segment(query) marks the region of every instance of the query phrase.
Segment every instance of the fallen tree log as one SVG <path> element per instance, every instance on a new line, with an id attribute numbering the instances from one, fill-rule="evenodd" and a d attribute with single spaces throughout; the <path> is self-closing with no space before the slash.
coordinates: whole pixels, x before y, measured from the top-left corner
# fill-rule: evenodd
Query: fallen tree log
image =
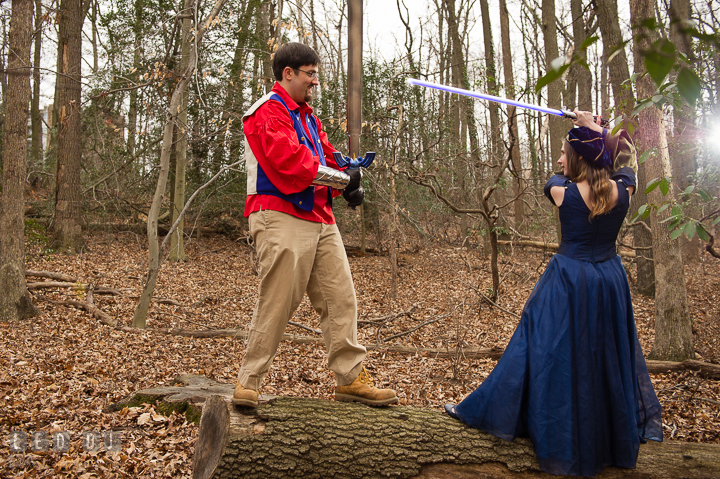
<path id="1" fill-rule="evenodd" d="M 502 240 L 498 240 L 497 243 L 500 246 L 508 246 L 531 247 L 542 249 L 544 250 L 557 251 L 559 247 L 557 243 L 548 243 L 540 241 L 522 240 L 512 241 Z M 620 257 L 635 258 L 637 254 L 633 251 L 620 251 L 619 253 Z"/>
<path id="2" fill-rule="evenodd" d="M 558 478 L 540 471 L 529 439 L 519 439 L 509 442 L 469 427 L 437 410 L 408 407 L 371 408 L 360 404 L 301 398 L 261 397 L 258 409 L 235 408 L 230 401 L 234 385 L 218 383 L 205 377 L 187 375 L 175 379 L 177 385 L 140 391 L 113 405 L 112 410 L 149 403 L 156 405 L 158 410 L 184 412 L 191 419 L 201 417 L 193 464 L 193 478 L 312 477 L 485 478 Z M 673 479 L 687 477 L 702 479 L 720 477 L 720 445 L 668 441 L 642 445 L 636 470 L 606 468 L 598 478 Z"/>
<path id="3" fill-rule="evenodd" d="M 46 271 L 42 271 L 26 270 L 25 273 L 26 276 L 37 277 L 43 277 L 60 281 L 74 283 L 78 281 L 76 279 L 64 274 Z"/>

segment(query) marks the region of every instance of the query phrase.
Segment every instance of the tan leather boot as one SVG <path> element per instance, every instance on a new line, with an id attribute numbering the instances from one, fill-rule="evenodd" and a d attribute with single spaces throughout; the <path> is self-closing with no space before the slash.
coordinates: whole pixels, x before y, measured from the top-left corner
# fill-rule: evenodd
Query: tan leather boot
<path id="1" fill-rule="evenodd" d="M 379 389 L 375 387 L 371 377 L 364 367 L 357 378 L 349 386 L 336 386 L 335 400 L 346 402 L 358 402 L 373 406 L 383 406 L 397 403 L 398 399 L 395 391 L 391 389 Z"/>
<path id="2" fill-rule="evenodd" d="M 258 392 L 254 390 L 244 388 L 238 381 L 234 392 L 232 400 L 233 404 L 240 406 L 250 407 L 254 408 L 258 406 Z"/>

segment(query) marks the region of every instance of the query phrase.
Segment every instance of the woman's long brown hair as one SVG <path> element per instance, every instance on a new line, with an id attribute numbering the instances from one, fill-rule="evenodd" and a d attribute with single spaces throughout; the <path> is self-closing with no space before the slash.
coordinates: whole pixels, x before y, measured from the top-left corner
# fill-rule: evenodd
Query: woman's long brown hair
<path id="1" fill-rule="evenodd" d="M 576 183 L 587 180 L 590 186 L 590 195 L 589 200 L 592 205 L 589 219 L 591 220 L 596 216 L 606 213 L 612 209 L 611 203 L 613 190 L 609 172 L 609 168 L 596 169 L 585 162 L 567 140 L 565 140 L 565 151 L 567 166 L 567 173 L 571 180 Z"/>

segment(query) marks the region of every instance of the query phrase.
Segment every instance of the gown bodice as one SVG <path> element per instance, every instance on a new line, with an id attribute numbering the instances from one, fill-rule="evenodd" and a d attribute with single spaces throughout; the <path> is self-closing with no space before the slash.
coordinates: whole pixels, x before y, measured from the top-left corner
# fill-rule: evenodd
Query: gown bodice
<path id="1" fill-rule="evenodd" d="M 555 175 L 548 183 L 546 190 L 549 194 L 549 187 L 556 186 L 565 186 L 565 197 L 559 209 L 559 215 L 561 224 L 562 240 L 557 253 L 570 258 L 584 261 L 597 262 L 606 261 L 617 256 L 616 239 L 628 210 L 630 197 L 627 186 L 634 186 L 634 178 L 629 178 L 622 172 L 611 177 L 618 183 L 618 199 L 616 205 L 607 213 L 589 219 L 590 210 L 584 201 L 578 189 L 577 185 L 565 176 Z"/>

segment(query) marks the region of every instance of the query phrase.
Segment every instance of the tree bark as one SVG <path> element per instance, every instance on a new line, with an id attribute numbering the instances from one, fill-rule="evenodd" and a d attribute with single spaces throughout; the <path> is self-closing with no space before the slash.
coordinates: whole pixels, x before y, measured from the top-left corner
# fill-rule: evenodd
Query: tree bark
<path id="1" fill-rule="evenodd" d="M 35 21 L 33 67 L 33 85 L 31 115 L 31 127 L 32 137 L 31 156 L 33 163 L 36 167 L 41 166 L 43 161 L 42 134 L 42 120 L 39 106 L 40 98 L 40 67 L 42 40 L 42 29 L 41 0 L 35 0 Z"/>
<path id="2" fill-rule="evenodd" d="M 174 191 L 171 208 L 172 213 L 171 217 L 172 224 L 176 221 L 185 204 L 186 176 L 186 165 L 189 129 L 187 112 L 188 108 L 189 92 L 187 88 L 183 92 L 180 106 L 180 110 L 177 119 L 177 140 L 175 150 Z M 171 237 L 171 245 L 169 255 L 170 261 L 186 261 L 186 256 L 184 250 L 183 221 L 181 221 Z M 191 41 L 190 32 L 191 22 L 190 18 L 183 18 L 182 23 L 182 39 L 180 72 L 186 71 L 190 58 Z M 184 11 L 189 11 L 192 7 L 194 0 L 185 0 Z"/>
<path id="3" fill-rule="evenodd" d="M 230 402 L 234 385 L 218 383 L 202 376 L 185 375 L 172 381 L 183 386 L 163 387 L 139 391 L 108 408 L 115 411 L 149 402 L 164 412 L 184 412 L 189 421 L 201 416 L 193 466 L 193 478 L 272 477 L 342 477 L 353 478 L 386 477 L 409 478 L 548 478 L 559 477 L 539 472 L 539 466 L 530 440 L 521 438 L 509 442 L 465 425 L 437 410 L 409 407 L 370 408 L 363 405 L 315 399 L 261 396 L 258 409 L 235 408 Z M 636 469 L 605 468 L 599 479 L 620 478 L 666 479 L 682 477 L 711 478 L 720 473 L 720 445 L 666 442 L 646 444 L 641 447 Z"/>
<path id="4" fill-rule="evenodd" d="M 547 71 L 551 70 L 551 62 L 559 57 L 556 22 L 555 0 L 542 0 L 542 26 L 545 49 Z M 550 145 L 550 161 L 554 162 L 560 157 L 560 153 L 565 136 L 569 126 L 562 118 L 553 115 L 549 115 Z M 553 108 L 561 108 L 561 99 L 562 81 L 553 81 L 547 87 L 548 101 L 548 105 Z"/>
<path id="5" fill-rule="evenodd" d="M 525 215 L 524 208 L 524 201 L 521 195 L 525 187 L 524 175 L 522 167 L 519 145 L 519 134 L 517 122 L 516 108 L 513 106 L 507 106 L 509 136 L 517 140 L 512 142 L 511 157 L 511 162 L 515 175 L 513 186 L 513 193 L 515 197 L 514 206 L 515 228 L 522 232 L 524 230 L 523 223 Z M 509 12 L 508 12 L 506 0 L 500 0 L 500 12 L 501 38 L 505 84 L 505 90 L 508 98 L 515 99 L 515 90 L 512 60 L 512 52 L 510 42 Z"/>
<path id="6" fill-rule="evenodd" d="M 0 320 L 11 322 L 29 318 L 39 313 L 32 303 L 28 292 L 25 278 L 24 219 L 24 191 L 27 163 L 27 140 L 28 108 L 31 96 L 30 79 L 30 52 L 32 33 L 33 3 L 26 0 L 12 0 L 12 7 L 9 36 L 6 120 L 4 131 L 4 150 L 2 166 L 2 195 L 0 199 L 0 289 Z"/>
<path id="7" fill-rule="evenodd" d="M 58 61 L 56 82 L 55 105 L 57 120 L 57 163 L 55 213 L 53 229 L 53 242 L 55 249 L 63 253 L 74 254 L 79 250 L 82 240 L 81 213 L 81 196 L 80 173 L 82 161 L 81 94 L 81 75 L 83 10 L 81 2 L 77 0 L 62 0 L 60 4 L 58 42 Z"/>
<path id="8" fill-rule="evenodd" d="M 702 134 L 695 125 L 696 115 L 696 110 L 683 99 L 682 104 L 673 110 L 674 121 L 673 136 L 671 147 L 673 178 L 681 193 L 692 183 L 691 175 L 696 172 L 696 155 L 698 146 L 702 141 Z M 679 53 L 683 53 L 692 59 L 693 54 L 689 39 L 681 30 L 681 22 L 691 20 L 691 6 L 689 0 L 671 0 L 669 14 L 673 23 L 671 27 L 671 38 Z M 696 235 L 693 239 L 684 243 L 682 247 L 683 258 L 687 261 L 696 262 L 700 261 L 700 253 L 701 249 L 699 237 Z"/>
<path id="9" fill-rule="evenodd" d="M 619 24 L 619 18 L 617 4 L 617 0 L 594 0 L 597 18 L 606 54 L 604 58 L 613 53 L 614 49 L 621 48 L 608 64 L 609 75 L 617 114 L 628 114 L 634 106 L 634 96 L 631 88 L 622 86 L 630 77 L 629 68 L 624 46 L 622 46 L 623 39 Z"/>
<path id="10" fill-rule="evenodd" d="M 655 257 L 663 260 L 654 262 L 654 267 L 656 282 L 656 295 L 655 342 L 650 357 L 659 360 L 680 361 L 693 358 L 692 328 L 683 267 L 678 240 L 672 240 L 666 224 L 662 222 L 670 216 L 669 208 L 661 213 L 653 212 L 650 216 L 650 226 L 652 230 L 652 244 Z M 650 156 L 644 164 L 648 176 L 652 178 L 668 178 L 672 177 L 663 110 L 651 106 L 640 113 L 639 120 L 638 140 L 644 150 L 656 148 L 656 154 Z M 657 33 L 638 28 L 646 18 L 654 18 L 653 2 L 649 0 L 631 0 L 631 24 L 646 35 L 635 37 L 635 51 L 640 52 L 649 48 Z M 655 86 L 648 74 L 639 78 L 637 82 L 638 96 L 644 98 L 652 96 L 655 91 Z M 648 200 L 655 204 L 674 200 L 674 185 L 670 184 L 668 195 L 663 196 L 658 187 L 648 195 Z M 644 72 L 643 60 L 637 59 L 634 72 L 640 74 Z"/>
<path id="11" fill-rule="evenodd" d="M 497 95 L 497 76 L 496 72 L 494 48 L 489 10 L 488 0 L 480 0 L 482 19 L 484 44 L 485 50 L 485 79 L 487 86 L 487 92 L 493 95 Z M 489 163 L 500 162 L 499 139 L 496 133 L 500 131 L 499 120 L 498 105 L 494 102 L 489 102 L 488 106 L 490 121 L 490 131 L 489 135 L 490 151 Z"/>
<path id="12" fill-rule="evenodd" d="M 592 101 L 591 97 L 592 83 L 592 76 L 589 70 L 582 66 L 575 63 L 572 68 L 574 69 L 574 74 L 577 84 L 577 108 L 584 111 L 592 111 Z M 585 26 L 585 20 L 583 14 L 583 7 L 582 0 L 571 0 L 571 9 L 573 20 L 572 26 L 573 30 L 574 54 L 577 58 L 587 62 L 586 52 L 580 50 L 580 47 L 587 37 Z"/>

